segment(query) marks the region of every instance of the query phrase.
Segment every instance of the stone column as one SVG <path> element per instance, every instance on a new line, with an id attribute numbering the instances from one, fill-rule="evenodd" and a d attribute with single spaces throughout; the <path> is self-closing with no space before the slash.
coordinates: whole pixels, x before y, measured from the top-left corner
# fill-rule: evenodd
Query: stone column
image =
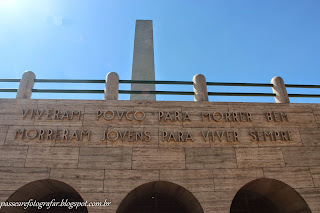
<path id="1" fill-rule="evenodd" d="M 194 101 L 200 102 L 203 101 L 208 101 L 208 98 L 207 85 L 205 76 L 201 74 L 198 74 L 193 77 L 193 83 L 194 97 Z"/>
<path id="2" fill-rule="evenodd" d="M 119 77 L 117 73 L 115 72 L 109 72 L 106 77 L 106 81 L 105 96 L 105 100 L 118 100 L 119 88 Z"/>
<path id="3" fill-rule="evenodd" d="M 275 99 L 276 103 L 290 103 L 290 102 L 285 85 L 283 79 L 280 77 L 277 76 L 273 78 L 272 77 L 271 84 L 273 84 L 273 85 L 272 89 L 274 94 L 276 94 Z"/>
<path id="4" fill-rule="evenodd" d="M 31 99 L 32 94 L 32 90 L 34 86 L 34 80 L 36 77 L 36 75 L 31 71 L 25 71 L 20 82 L 19 88 L 17 92 L 16 98 L 19 99 Z"/>
<path id="5" fill-rule="evenodd" d="M 137 20 L 136 23 L 135 33 L 134 48 L 133 60 L 132 75 L 132 80 L 146 80 L 155 81 L 154 57 L 153 36 L 153 27 L 152 20 Z M 150 91 L 155 91 L 155 84 L 132 84 L 131 90 L 136 90 L 143 91 L 143 94 L 131 94 L 130 100 L 143 100 L 156 101 L 156 95 L 147 93 Z"/>

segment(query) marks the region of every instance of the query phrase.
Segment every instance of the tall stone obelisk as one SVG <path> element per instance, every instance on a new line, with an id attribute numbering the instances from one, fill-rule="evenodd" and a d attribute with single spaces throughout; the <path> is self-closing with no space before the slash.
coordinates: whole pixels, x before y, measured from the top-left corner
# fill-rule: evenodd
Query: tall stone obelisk
<path id="1" fill-rule="evenodd" d="M 154 81 L 155 79 L 154 57 L 153 36 L 153 27 L 152 20 L 136 20 L 135 36 L 134 45 L 133 61 L 132 74 L 132 80 L 150 80 Z M 132 84 L 131 90 L 138 90 L 143 91 L 143 94 L 131 94 L 130 100 L 143 100 L 156 101 L 156 94 L 150 94 L 149 91 L 155 91 L 155 84 Z"/>

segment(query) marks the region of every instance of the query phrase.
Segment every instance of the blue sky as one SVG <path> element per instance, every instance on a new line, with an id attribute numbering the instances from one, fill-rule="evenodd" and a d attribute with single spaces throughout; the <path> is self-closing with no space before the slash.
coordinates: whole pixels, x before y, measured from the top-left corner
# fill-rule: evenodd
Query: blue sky
<path id="1" fill-rule="evenodd" d="M 263 1 L 249 0 L 209 0 L 205 1 L 177 0 L 89 0 L 0 0 L 0 78 L 20 78 L 25 70 L 32 70 L 38 78 L 67 79 L 105 79 L 106 74 L 111 71 L 117 72 L 121 79 L 131 79 L 132 61 L 135 23 L 136 19 L 153 19 L 156 80 L 176 80 L 191 81 L 194 75 L 200 73 L 206 76 L 207 81 L 226 82 L 248 82 L 269 83 L 272 77 L 281 75 L 286 83 L 305 84 L 320 84 L 320 1 L 274 0 Z M 88 99 L 103 99 L 103 95 L 71 94 L 33 94 L 33 98 L 65 98 Z M 104 89 L 104 85 L 46 84 L 37 83 L 34 88 L 59 88 Z M 210 101 L 273 102 L 273 98 L 241 97 L 211 97 Z M 271 92 L 271 88 L 211 87 L 208 91 L 243 92 Z M 193 96 L 164 96 L 159 95 L 156 100 L 193 100 Z M 157 90 L 183 90 L 192 91 L 192 86 L 157 86 Z M 320 89 L 289 89 L 290 93 L 320 93 Z M 320 102 L 319 99 L 303 99 L 291 98 L 291 102 Z M 0 88 L 17 88 L 18 84 L 0 83 Z M 13 98 L 16 94 L 1 93 L 1 98 L 8 97 Z M 130 89 L 129 85 L 122 85 L 120 89 Z M 121 95 L 119 99 L 128 99 L 129 95 Z"/>

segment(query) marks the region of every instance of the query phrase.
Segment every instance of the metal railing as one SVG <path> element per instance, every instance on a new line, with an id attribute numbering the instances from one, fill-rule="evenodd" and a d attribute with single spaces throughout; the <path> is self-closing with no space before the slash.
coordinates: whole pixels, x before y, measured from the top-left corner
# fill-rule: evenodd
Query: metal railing
<path id="1" fill-rule="evenodd" d="M 102 94 L 105 93 L 105 90 L 97 90 L 75 89 L 31 89 L 31 93 L 90 93 L 88 94 L 98 93 Z M 106 84 L 106 80 L 97 80 L 63 79 L 34 79 L 33 82 L 36 83 L 77 83 L 100 84 Z M 194 81 L 156 81 L 134 80 L 119 80 L 118 83 L 121 84 L 156 84 L 179 85 L 194 85 Z M 274 84 L 266 83 L 241 83 L 219 82 L 206 82 L 206 86 L 218 86 L 241 87 L 274 87 Z M 247 96 L 270 97 L 275 97 L 278 95 L 275 93 L 254 93 L 232 92 L 207 92 L 207 96 Z M 148 91 L 148 94 L 167 95 L 195 95 L 195 91 Z M 320 85 L 311 85 L 289 84 L 283 84 L 287 88 L 320 88 Z M 320 98 L 320 94 L 287 94 L 288 97 L 299 97 L 316 98 Z M 118 94 L 142 94 L 147 93 L 144 91 L 118 90 Z M 21 82 L 21 79 L 0 79 L 0 82 Z M 0 92 L 18 92 L 18 89 L 14 89 L 0 88 Z"/>

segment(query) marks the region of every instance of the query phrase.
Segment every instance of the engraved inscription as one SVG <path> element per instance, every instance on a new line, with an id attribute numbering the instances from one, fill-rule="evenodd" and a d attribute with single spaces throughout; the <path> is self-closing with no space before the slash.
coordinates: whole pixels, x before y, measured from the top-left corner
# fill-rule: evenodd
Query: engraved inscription
<path id="1" fill-rule="evenodd" d="M 102 118 L 107 121 L 116 120 L 126 120 L 130 121 L 135 120 L 140 121 L 144 120 L 146 116 L 144 112 L 142 111 L 131 111 L 133 110 L 127 111 L 116 111 L 108 110 L 102 111 L 98 110 L 96 114 L 96 120 L 102 119 Z"/>
<path id="2" fill-rule="evenodd" d="M 201 112 L 202 121 L 217 122 L 222 122 L 220 121 L 229 122 L 252 122 L 252 114 L 248 112 Z"/>
<path id="3" fill-rule="evenodd" d="M 23 119 L 27 119 L 46 120 L 80 120 L 81 118 L 82 112 L 79 110 L 66 110 L 48 109 L 22 109 L 22 113 Z"/>
<path id="4" fill-rule="evenodd" d="M 119 139 L 122 141 L 134 142 L 138 141 L 142 141 L 149 142 L 151 139 L 150 131 L 139 131 L 127 130 L 121 131 L 109 130 L 105 130 L 103 134 L 103 136 L 100 141 L 102 142 L 107 141 L 115 141 Z"/>
<path id="5" fill-rule="evenodd" d="M 218 140 L 220 142 L 224 141 L 231 142 L 240 142 L 239 136 L 240 136 L 239 132 L 237 131 L 227 130 L 229 131 L 201 131 L 201 134 L 203 138 L 206 142 L 209 141 L 209 142 L 213 142 Z"/>
<path id="6" fill-rule="evenodd" d="M 86 130 L 76 130 L 60 129 L 56 130 L 48 129 L 38 129 L 33 128 L 29 129 L 17 129 L 15 132 L 15 139 L 26 139 L 31 140 L 35 139 L 40 140 L 49 140 L 54 141 L 52 140 L 75 141 L 81 141 L 85 140 L 90 141 L 91 132 Z"/>
<path id="7" fill-rule="evenodd" d="M 164 141 L 171 142 L 169 141 L 180 142 L 185 142 L 189 141 L 193 142 L 194 140 L 192 134 L 188 132 L 183 132 L 179 131 L 177 132 L 167 131 L 163 131 L 162 134 L 162 139 L 163 143 Z"/>
<path id="8" fill-rule="evenodd" d="M 187 121 L 191 121 L 189 114 L 186 112 L 184 112 L 180 113 L 179 111 L 169 112 L 163 111 L 159 111 L 158 116 L 158 120 L 161 121 L 172 121 L 170 122 L 178 121 L 183 122 Z"/>
<path id="9" fill-rule="evenodd" d="M 289 122 L 288 116 L 287 113 L 283 112 L 276 112 L 272 111 L 274 112 L 268 112 L 266 113 L 267 117 L 267 121 L 270 122 Z"/>
<path id="10" fill-rule="evenodd" d="M 252 138 L 251 137 L 251 141 L 293 141 L 293 139 L 291 131 L 267 131 L 263 130 L 265 131 L 250 131 L 249 133 Z"/>

